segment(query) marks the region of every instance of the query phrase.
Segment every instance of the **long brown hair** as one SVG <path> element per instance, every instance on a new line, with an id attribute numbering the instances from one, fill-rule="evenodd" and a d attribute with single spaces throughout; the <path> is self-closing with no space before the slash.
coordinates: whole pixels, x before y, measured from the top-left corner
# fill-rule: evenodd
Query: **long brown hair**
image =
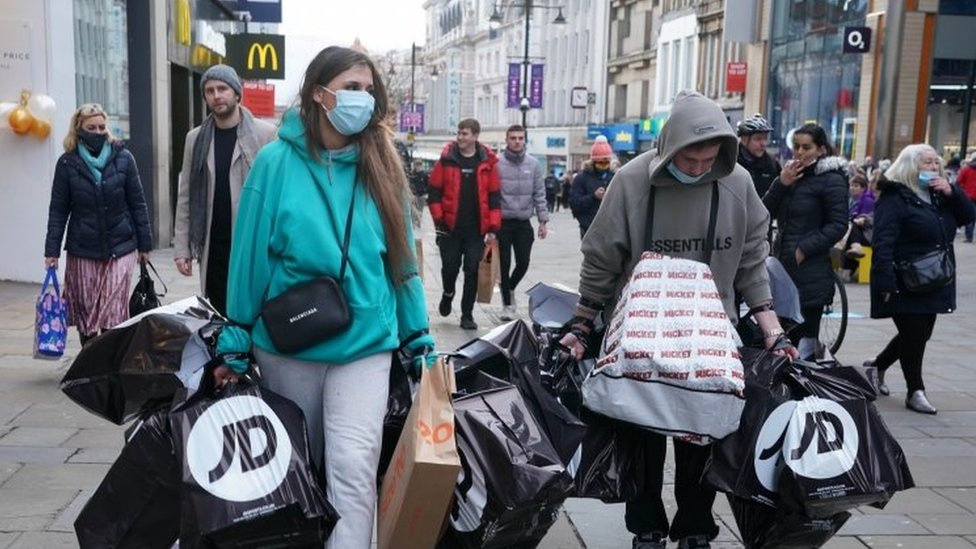
<path id="1" fill-rule="evenodd" d="M 383 121 L 388 111 L 388 95 L 381 75 L 370 58 L 364 54 L 348 48 L 333 46 L 320 51 L 307 67 L 300 93 L 300 115 L 305 129 L 307 150 L 313 158 L 320 159 L 320 151 L 323 138 L 319 118 L 325 115 L 313 98 L 317 87 L 326 85 L 338 75 L 355 66 L 367 66 L 372 74 L 375 105 L 373 114 L 366 128 L 360 133 L 350 137 L 350 141 L 360 147 L 359 174 L 379 210 L 387 241 L 387 265 L 391 271 L 395 285 L 401 283 L 412 255 L 412 248 L 406 237 L 406 211 L 408 186 L 405 171 L 392 140 L 392 133 Z"/>

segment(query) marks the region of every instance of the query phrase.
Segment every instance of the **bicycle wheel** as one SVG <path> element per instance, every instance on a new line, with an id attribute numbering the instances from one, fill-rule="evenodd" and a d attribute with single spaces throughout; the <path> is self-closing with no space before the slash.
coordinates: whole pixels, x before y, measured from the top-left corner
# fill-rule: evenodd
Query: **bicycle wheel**
<path id="1" fill-rule="evenodd" d="M 845 337 L 848 319 L 848 301 L 844 283 L 836 272 L 833 272 L 835 289 L 832 302 L 824 307 L 823 314 L 821 318 L 819 338 L 824 347 L 829 350 L 831 354 L 835 355 L 841 346 Z"/>

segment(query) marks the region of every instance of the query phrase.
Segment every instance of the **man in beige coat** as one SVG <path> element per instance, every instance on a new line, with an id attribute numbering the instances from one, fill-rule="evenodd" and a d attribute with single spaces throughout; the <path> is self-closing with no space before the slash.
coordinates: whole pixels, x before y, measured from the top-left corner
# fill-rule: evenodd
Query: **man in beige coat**
<path id="1" fill-rule="evenodd" d="M 242 84 L 235 70 L 227 65 L 215 65 L 204 73 L 201 83 L 204 98 L 211 112 L 201 125 L 191 130 L 186 136 L 176 212 L 174 244 L 176 268 L 185 276 L 193 276 L 193 258 L 199 262 L 201 291 L 221 314 L 225 312 L 227 280 L 232 231 L 240 193 L 255 157 L 262 146 L 273 140 L 276 132 L 275 126 L 255 118 L 240 102 L 242 95 Z"/>

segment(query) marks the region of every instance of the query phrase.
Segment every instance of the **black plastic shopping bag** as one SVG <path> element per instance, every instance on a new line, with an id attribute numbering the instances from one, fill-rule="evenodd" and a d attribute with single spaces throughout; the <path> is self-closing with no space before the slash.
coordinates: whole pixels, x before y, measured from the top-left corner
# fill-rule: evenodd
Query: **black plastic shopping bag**
<path id="1" fill-rule="evenodd" d="M 459 389 L 463 388 L 481 372 L 511 383 L 516 387 L 533 415 L 545 432 L 564 464 L 568 464 L 572 456 L 576 453 L 585 431 L 585 425 L 543 385 L 539 366 L 540 362 L 539 351 L 535 338 L 528 326 L 523 321 L 514 321 L 499 327 L 484 335 L 467 343 L 451 354 Z"/>
<path id="2" fill-rule="evenodd" d="M 454 400 L 458 448 L 461 457 L 462 471 L 455 490 L 455 505 L 451 512 L 449 537 L 453 547 L 486 548 L 500 548 L 536 542 L 542 539 L 558 517 L 558 510 L 570 491 L 572 482 L 563 465 L 559 456 L 517 389 L 509 383 L 479 373 L 462 386 Z"/>
<path id="3" fill-rule="evenodd" d="M 169 549 L 178 538 L 180 519 L 179 495 L 180 485 L 180 472 L 169 430 L 167 410 L 161 410 L 148 415 L 134 425 L 120 454 L 75 521 L 74 528 L 81 548 L 130 548 Z"/>
<path id="4" fill-rule="evenodd" d="M 327 538 L 338 519 L 336 512 L 326 500 L 310 457 L 302 412 L 293 402 L 270 391 L 251 386 L 231 386 L 220 399 L 199 392 L 170 412 L 171 427 L 181 470 L 181 547 L 290 547 L 321 543 Z"/>
<path id="5" fill-rule="evenodd" d="M 412 360 L 401 350 L 392 354 L 389 382 L 389 388 L 388 403 L 383 425 L 383 435 L 380 458 L 377 470 L 377 485 L 381 486 L 383 475 L 388 467 L 410 411 L 419 381 L 409 369 L 412 369 Z"/>
<path id="6" fill-rule="evenodd" d="M 628 501 L 643 491 L 646 475 L 645 443 L 646 431 L 636 426 L 582 408 L 582 418 L 587 427 L 579 452 L 570 463 L 568 469 L 574 481 L 573 497 L 600 499 L 608 504 Z"/>
<path id="7" fill-rule="evenodd" d="M 72 363 L 61 382 L 61 389 L 70 399 L 94 414 L 120 425 L 155 407 L 168 404 L 179 389 L 184 387 L 195 388 L 198 384 L 205 364 L 212 359 L 214 342 L 222 321 L 206 301 L 192 297 L 151 311 L 122 323 L 94 339 L 85 346 Z"/>
<path id="8" fill-rule="evenodd" d="M 729 495 L 728 501 L 745 548 L 750 549 L 817 549 L 823 546 L 844 524 L 852 516 L 847 512 L 843 512 L 820 519 L 809 518 L 799 513 L 775 509 L 766 505 L 745 500 Z"/>
<path id="9" fill-rule="evenodd" d="M 812 518 L 826 518 L 863 504 L 883 506 L 896 491 L 908 489 L 914 485 L 904 454 L 873 405 L 874 383 L 868 370 L 849 366 L 821 367 L 814 363 L 794 362 L 759 352 L 746 370 L 746 405 L 738 431 L 713 445 L 711 461 L 705 479 L 720 490 L 746 500 L 789 509 Z"/>
<path id="10" fill-rule="evenodd" d="M 156 270 L 150 261 L 140 262 L 140 275 L 134 289 L 129 301 L 129 315 L 132 317 L 160 306 L 161 304 L 160 298 L 164 297 L 168 289 Z M 154 282 L 146 266 L 150 267 L 163 286 L 164 291 L 161 295 L 157 293 Z"/>
<path id="11" fill-rule="evenodd" d="M 33 348 L 33 357 L 39 359 L 56 360 L 62 357 L 65 350 L 68 330 L 67 317 L 68 308 L 67 303 L 62 297 L 57 275 L 57 269 L 49 266 L 36 304 L 35 323 L 35 332 Z"/>

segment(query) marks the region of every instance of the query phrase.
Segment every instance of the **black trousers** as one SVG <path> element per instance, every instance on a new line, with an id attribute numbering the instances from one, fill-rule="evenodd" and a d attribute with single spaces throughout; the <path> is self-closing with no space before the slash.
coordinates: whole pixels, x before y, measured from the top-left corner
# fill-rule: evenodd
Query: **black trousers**
<path id="1" fill-rule="evenodd" d="M 643 493 L 626 503 L 625 521 L 628 531 L 637 534 L 656 532 L 667 534 L 674 540 L 691 535 L 704 535 L 712 539 L 719 533 L 712 514 L 712 507 L 717 491 L 701 481 L 705 466 L 710 454 L 710 446 L 701 446 L 674 439 L 675 459 L 675 476 L 674 489 L 677 511 L 669 527 L 668 518 L 662 498 L 663 477 L 667 446 L 665 436 L 647 431 L 635 436 L 643 436 L 645 440 L 645 453 L 647 461 L 647 478 Z"/>
<path id="2" fill-rule="evenodd" d="M 806 337 L 819 339 L 820 325 L 823 313 L 823 306 L 816 306 L 814 307 L 801 307 L 801 313 L 804 318 L 804 322 L 795 329 L 791 335 L 791 339 L 796 344 L 800 338 Z"/>
<path id="3" fill-rule="evenodd" d="M 462 316 L 468 316 L 472 315 L 477 290 L 478 266 L 484 251 L 484 239 L 480 234 L 477 228 L 459 228 L 450 234 L 438 237 L 437 242 L 440 250 L 442 265 L 441 271 L 443 288 L 445 293 L 454 293 L 457 278 L 463 266 L 464 276 L 461 306 Z"/>
<path id="4" fill-rule="evenodd" d="M 530 220 L 503 219 L 500 230 L 497 235 L 499 246 L 501 278 L 501 292 L 504 305 L 512 305 L 512 292 L 525 275 L 529 267 L 531 251 L 534 240 L 534 231 Z M 515 253 L 515 269 L 511 269 L 512 249 Z"/>
<path id="5" fill-rule="evenodd" d="M 893 320 L 899 332 L 890 341 L 875 360 L 875 366 L 881 370 L 887 370 L 896 360 L 900 362 L 905 379 L 909 396 L 913 391 L 925 389 L 922 377 L 922 364 L 926 345 L 932 334 L 936 318 L 936 314 L 919 314 L 909 315 L 893 315 Z"/>
<path id="6" fill-rule="evenodd" d="M 226 316 L 227 284 L 229 274 L 230 242 L 223 243 L 211 240 L 208 253 L 207 270 L 205 285 L 206 296 L 210 303 L 217 311 Z"/>

